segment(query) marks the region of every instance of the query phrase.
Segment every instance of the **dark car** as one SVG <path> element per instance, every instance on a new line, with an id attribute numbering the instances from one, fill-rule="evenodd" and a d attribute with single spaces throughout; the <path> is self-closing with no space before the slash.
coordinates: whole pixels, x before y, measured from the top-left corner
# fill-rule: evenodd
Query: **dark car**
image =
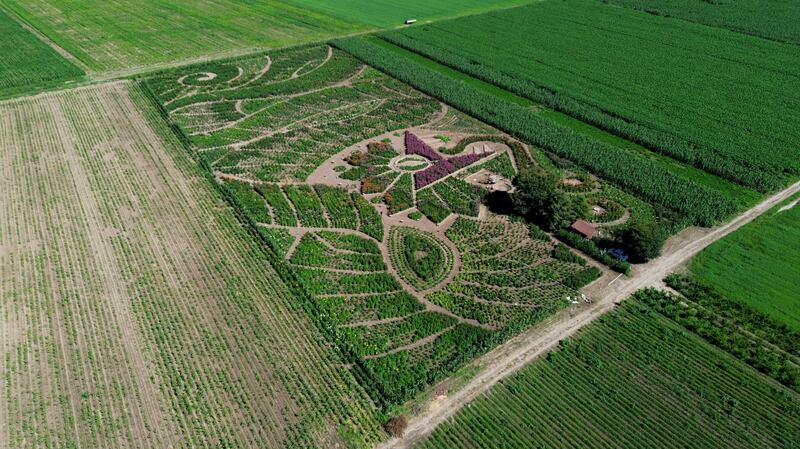
<path id="1" fill-rule="evenodd" d="M 618 248 L 611 248 L 607 253 L 616 259 L 622 261 L 626 261 L 628 260 L 628 256 L 626 255 L 624 251 Z"/>

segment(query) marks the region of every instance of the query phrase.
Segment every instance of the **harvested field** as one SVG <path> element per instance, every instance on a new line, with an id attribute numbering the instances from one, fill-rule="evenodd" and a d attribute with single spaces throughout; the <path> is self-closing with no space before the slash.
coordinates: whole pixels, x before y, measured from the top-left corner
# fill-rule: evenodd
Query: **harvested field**
<path id="1" fill-rule="evenodd" d="M 308 317 L 299 301 L 221 200 L 136 85 L 121 82 L 0 103 L 0 211 L 0 370 L 4 380 L 0 395 L 0 447 L 132 447 L 309 447 L 364 446 L 377 440 L 379 431 L 368 399 Z"/>

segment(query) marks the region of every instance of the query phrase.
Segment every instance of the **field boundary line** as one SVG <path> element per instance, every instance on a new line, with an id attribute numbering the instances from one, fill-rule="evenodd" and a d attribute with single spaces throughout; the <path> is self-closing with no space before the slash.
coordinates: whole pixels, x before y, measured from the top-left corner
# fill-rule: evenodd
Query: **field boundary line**
<path id="1" fill-rule="evenodd" d="M 27 31 L 31 32 L 35 37 L 58 53 L 61 56 L 74 64 L 84 72 L 84 75 L 89 75 L 91 69 L 82 61 L 50 38 L 16 12 L 0 2 L 0 9 Z"/>
<path id="2" fill-rule="evenodd" d="M 604 295 L 594 298 L 594 302 L 578 311 L 563 310 L 549 320 L 515 337 L 473 361 L 471 365 L 481 365 L 485 368 L 454 394 L 427 406 L 423 412 L 409 420 L 409 426 L 403 438 L 393 438 L 378 445 L 377 449 L 409 449 L 430 434 L 441 424 L 455 415 L 462 408 L 486 392 L 501 380 L 515 373 L 559 344 L 560 341 L 573 335 L 602 315 L 614 309 L 616 305 L 643 287 L 659 287 L 662 279 L 673 270 L 689 260 L 706 247 L 749 223 L 800 191 L 800 180 L 762 201 L 731 221 L 714 228 L 673 251 L 637 268 L 633 277 L 626 282 L 617 282 L 615 288 L 605 287 Z M 603 282 L 601 278 L 590 285 Z"/>

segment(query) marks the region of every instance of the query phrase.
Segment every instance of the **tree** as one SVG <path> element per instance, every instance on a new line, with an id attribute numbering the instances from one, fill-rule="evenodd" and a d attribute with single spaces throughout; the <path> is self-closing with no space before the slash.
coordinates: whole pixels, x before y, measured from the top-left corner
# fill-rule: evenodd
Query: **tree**
<path id="1" fill-rule="evenodd" d="M 653 222 L 634 221 L 624 233 L 622 238 L 632 257 L 639 261 L 646 261 L 658 257 L 661 253 L 662 248 L 667 236 L 663 229 L 659 227 L 657 223 Z"/>
<path id="2" fill-rule="evenodd" d="M 558 180 L 552 175 L 534 170 L 524 170 L 514 179 L 515 191 L 512 195 L 512 203 L 516 213 L 526 218 L 533 218 L 533 215 L 549 206 L 554 200 L 558 193 L 557 186 Z"/>
<path id="3" fill-rule="evenodd" d="M 568 195 L 562 192 L 557 192 L 556 196 L 546 212 L 547 225 L 551 229 L 559 229 L 568 227 L 576 220 L 587 216 L 589 211 L 588 205 L 584 197 L 579 195 Z"/>
<path id="4" fill-rule="evenodd" d="M 515 181 L 515 191 L 510 198 L 515 212 L 528 220 L 546 229 L 551 230 L 568 227 L 574 221 L 587 215 L 588 211 L 588 205 L 583 197 L 566 194 L 558 189 L 559 178 L 554 174 L 531 170 L 522 171 Z"/>

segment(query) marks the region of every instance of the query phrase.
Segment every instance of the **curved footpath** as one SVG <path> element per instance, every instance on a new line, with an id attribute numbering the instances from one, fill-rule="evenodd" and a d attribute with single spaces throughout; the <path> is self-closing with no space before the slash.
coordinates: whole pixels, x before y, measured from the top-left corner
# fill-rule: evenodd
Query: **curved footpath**
<path id="1" fill-rule="evenodd" d="M 563 339 L 571 336 L 638 290 L 647 287 L 661 287 L 663 278 L 687 262 L 704 248 L 738 229 L 793 195 L 800 191 L 800 181 L 753 207 L 731 221 L 712 229 L 689 228 L 667 241 L 662 257 L 636 267 L 634 275 L 629 278 L 610 279 L 606 274 L 584 290 L 594 301 L 589 304 L 582 303 L 578 309 L 565 310 L 539 325 L 517 336 L 474 361 L 485 368 L 451 396 L 440 397 L 429 403 L 423 412 L 409 418 L 409 425 L 403 438 L 393 438 L 379 445 L 379 449 L 392 449 L 409 448 L 434 431 L 437 426 L 456 414 L 461 408 L 488 390 L 500 380 L 512 374 L 554 347 Z"/>

